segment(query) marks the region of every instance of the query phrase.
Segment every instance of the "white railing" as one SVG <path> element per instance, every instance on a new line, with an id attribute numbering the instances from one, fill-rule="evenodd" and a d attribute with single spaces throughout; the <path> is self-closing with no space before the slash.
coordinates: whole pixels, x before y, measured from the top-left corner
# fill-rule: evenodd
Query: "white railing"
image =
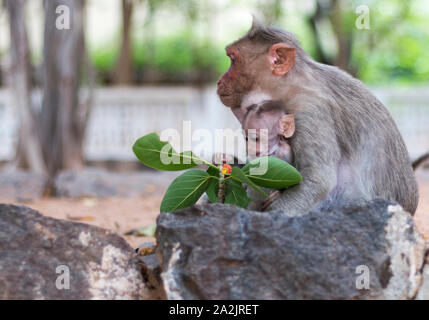
<path id="1" fill-rule="evenodd" d="M 14 110 L 12 101 L 10 100 L 10 96 L 6 90 L 0 90 L 0 160 L 10 160 L 14 155 L 15 150 L 15 146 L 17 142 L 16 136 L 17 124 L 17 118 L 15 110 Z"/>
<path id="2" fill-rule="evenodd" d="M 221 104 L 216 95 L 214 87 L 197 88 L 191 87 L 139 87 L 135 88 L 100 88 L 95 91 L 92 111 L 87 128 L 84 146 L 84 153 L 87 160 L 135 160 L 131 148 L 136 139 L 145 134 L 155 131 L 159 133 L 165 129 L 172 128 L 177 129 L 181 134 L 184 120 L 190 120 L 192 129 L 209 129 L 212 133 L 216 129 L 228 128 L 239 129 L 239 124 L 230 111 Z M 409 152 L 413 158 L 424 152 L 429 150 L 429 88 L 397 89 L 393 88 L 385 89 L 377 88 L 372 90 L 389 109 L 399 128 L 406 142 Z M 0 93 L 0 160 L 11 160 L 15 153 L 17 121 L 13 103 L 7 90 L 3 89 Z M 40 101 L 40 94 L 35 94 L 35 101 Z"/>

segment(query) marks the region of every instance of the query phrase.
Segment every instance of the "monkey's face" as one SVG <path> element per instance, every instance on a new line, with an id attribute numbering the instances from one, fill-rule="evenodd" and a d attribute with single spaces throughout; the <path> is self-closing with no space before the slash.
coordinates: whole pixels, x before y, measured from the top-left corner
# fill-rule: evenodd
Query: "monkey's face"
<path id="1" fill-rule="evenodd" d="M 249 159 L 270 155 L 275 156 L 284 160 L 290 163 L 291 157 L 291 149 L 288 142 L 284 139 L 291 138 L 295 131 L 294 114 L 286 114 L 280 103 L 276 102 L 266 102 L 260 105 L 252 105 L 243 120 L 242 125 L 244 135 L 246 139 L 247 153 Z"/>
<path id="2" fill-rule="evenodd" d="M 278 43 L 271 45 L 258 43 L 249 39 L 245 37 L 230 45 L 226 49 L 226 53 L 231 62 L 230 66 L 226 73 L 219 79 L 217 92 L 223 104 L 232 108 L 240 107 L 244 96 L 252 90 L 261 90 L 274 97 L 278 98 L 276 92 L 282 78 L 293 66 L 295 62 L 295 50 L 284 43 Z"/>
<path id="3" fill-rule="evenodd" d="M 227 55 L 230 59 L 230 67 L 226 72 L 219 80 L 217 84 L 217 92 L 223 104 L 232 108 L 240 106 L 244 95 L 250 91 L 257 84 L 258 76 L 262 78 L 262 73 L 269 71 L 269 66 L 267 60 L 260 54 L 249 54 L 249 47 L 248 47 L 241 43 L 237 43 L 227 47 L 226 52 Z M 263 65 L 261 66 L 261 61 Z"/>
<path id="4" fill-rule="evenodd" d="M 249 158 L 252 159 L 259 157 L 270 155 L 275 152 L 279 145 L 280 139 L 277 129 L 276 123 L 269 123 L 269 117 L 259 117 L 254 113 L 249 115 L 246 120 L 243 124 L 243 132 L 246 140 L 247 152 Z"/>
<path id="5" fill-rule="evenodd" d="M 268 156 L 274 156 L 283 160 L 291 164 L 292 159 L 292 155 L 291 148 L 288 142 L 282 137 L 277 134 L 276 130 L 261 129 L 257 130 L 253 130 L 245 129 L 244 134 L 246 139 L 247 155 L 248 159 L 252 160 L 259 157 Z"/>

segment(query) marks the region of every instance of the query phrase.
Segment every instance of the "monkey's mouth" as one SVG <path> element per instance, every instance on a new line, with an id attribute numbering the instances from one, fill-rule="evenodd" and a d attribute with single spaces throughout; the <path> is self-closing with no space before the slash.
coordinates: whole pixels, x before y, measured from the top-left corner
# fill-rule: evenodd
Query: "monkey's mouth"
<path id="1" fill-rule="evenodd" d="M 226 106 L 232 107 L 234 104 L 234 96 L 233 94 L 223 93 L 218 93 L 218 96 L 221 102 Z"/>
<path id="2" fill-rule="evenodd" d="M 229 92 L 223 88 L 219 87 L 217 89 L 217 95 L 220 97 L 226 97 L 231 95 L 231 93 L 227 93 Z"/>

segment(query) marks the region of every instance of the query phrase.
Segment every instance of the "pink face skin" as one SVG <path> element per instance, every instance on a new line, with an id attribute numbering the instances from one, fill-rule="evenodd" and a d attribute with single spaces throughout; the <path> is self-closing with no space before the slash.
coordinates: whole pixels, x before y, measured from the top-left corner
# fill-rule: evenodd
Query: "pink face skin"
<path id="1" fill-rule="evenodd" d="M 284 139 L 293 136 L 294 128 L 293 115 L 287 115 L 282 111 L 283 115 L 278 112 L 267 111 L 257 114 L 255 110 L 250 110 L 248 115 L 243 120 L 242 126 L 246 140 L 248 156 L 251 159 L 268 155 L 277 157 L 288 162 L 291 162 L 291 149 L 289 143 Z"/>

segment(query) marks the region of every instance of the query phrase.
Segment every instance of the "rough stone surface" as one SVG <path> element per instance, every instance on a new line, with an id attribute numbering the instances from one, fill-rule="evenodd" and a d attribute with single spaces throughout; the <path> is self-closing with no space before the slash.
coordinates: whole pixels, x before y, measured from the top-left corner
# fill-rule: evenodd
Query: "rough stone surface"
<path id="1" fill-rule="evenodd" d="M 144 284 L 137 256 L 132 248 L 120 237 L 114 233 L 104 229 L 79 223 L 55 219 L 46 217 L 27 207 L 0 204 L 0 299 L 139 299 L 150 298 Z M 60 289 L 67 284 L 66 273 L 67 267 L 69 271 L 69 289 Z"/>
<path id="2" fill-rule="evenodd" d="M 149 172 L 115 173 L 101 169 L 93 168 L 86 168 L 81 171 L 74 171 L 70 170 L 59 173 L 55 179 L 54 184 L 55 194 L 60 197 L 78 198 L 87 197 L 101 198 L 114 197 L 127 197 L 138 196 L 150 193 L 155 186 L 169 185 L 167 181 L 171 181 L 171 174 L 167 173 L 160 173 L 155 176 Z"/>
<path id="3" fill-rule="evenodd" d="M 426 243 L 425 263 L 422 269 L 422 283 L 416 296 L 417 301 L 418 300 L 429 300 L 429 242 L 426 242 Z"/>
<path id="4" fill-rule="evenodd" d="M 163 289 L 161 277 L 161 267 L 159 259 L 156 253 L 143 253 L 149 248 L 155 250 L 156 248 L 154 244 L 145 242 L 136 250 L 139 254 L 139 258 L 140 262 L 143 272 L 143 277 L 147 287 L 151 290 L 151 294 L 154 298 L 159 299 L 166 299 L 165 293 Z"/>
<path id="5" fill-rule="evenodd" d="M 8 172 L 0 172 L 0 196 L 4 199 L 16 199 L 19 201 L 29 201 L 36 200 L 42 198 L 47 181 L 46 176 L 39 174 L 23 171 L 12 171 Z"/>
<path id="6" fill-rule="evenodd" d="M 167 299 L 411 299 L 416 295 L 421 282 L 421 270 L 424 258 L 424 240 L 415 230 L 411 216 L 395 204 L 382 200 L 376 200 L 364 206 L 336 209 L 329 211 L 314 211 L 299 217 L 287 217 L 284 213 L 277 211 L 267 213 L 251 211 L 232 206 L 219 204 L 207 204 L 199 205 L 174 213 L 161 214 L 158 219 L 157 238 L 157 252 L 162 262 L 162 279 Z M 369 289 L 357 287 L 364 275 L 358 266 L 367 266 L 369 273 Z"/>

